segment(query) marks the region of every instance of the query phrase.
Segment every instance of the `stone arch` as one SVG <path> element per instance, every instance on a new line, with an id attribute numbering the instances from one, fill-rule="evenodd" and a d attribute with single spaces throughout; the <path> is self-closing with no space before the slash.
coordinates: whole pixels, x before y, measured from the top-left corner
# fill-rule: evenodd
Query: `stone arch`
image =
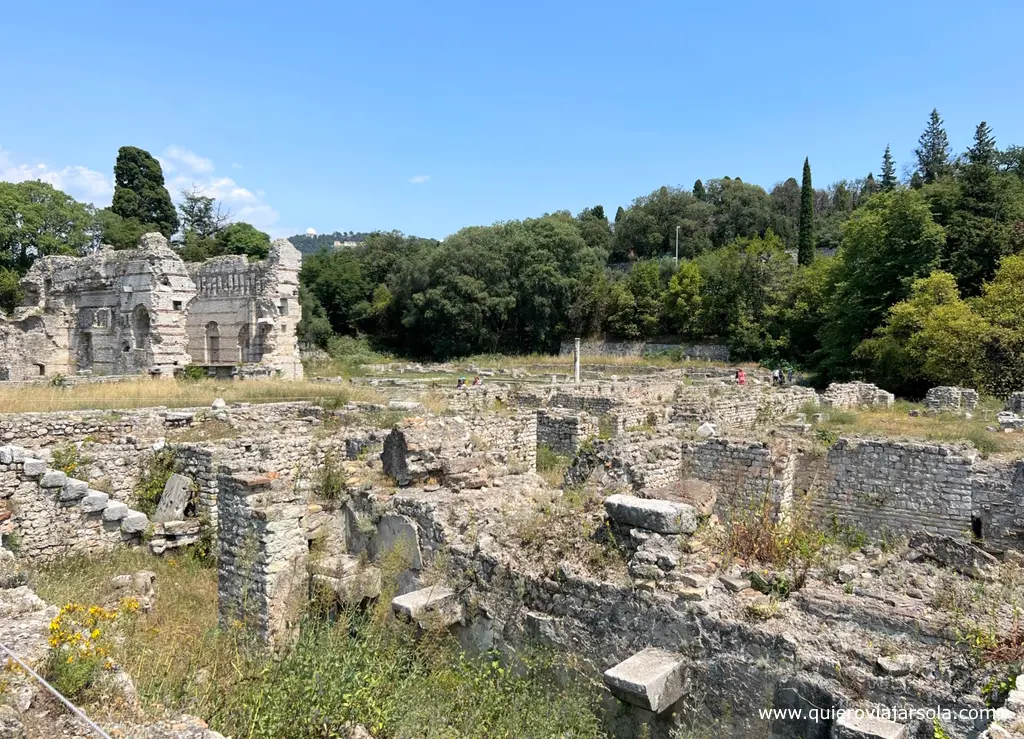
<path id="1" fill-rule="evenodd" d="M 150 341 L 151 321 L 149 311 L 145 306 L 140 304 L 135 307 L 132 314 L 132 332 L 133 344 L 135 349 L 144 349 L 149 347 Z"/>
<path id="2" fill-rule="evenodd" d="M 250 327 L 248 323 L 244 323 L 239 330 L 237 344 L 238 347 L 239 361 L 243 363 L 250 361 L 250 353 L 251 349 L 250 338 Z"/>
<path id="3" fill-rule="evenodd" d="M 219 328 L 216 321 L 209 321 L 205 327 L 205 342 L 204 344 L 206 361 L 209 365 L 221 362 L 220 353 L 220 341 Z"/>

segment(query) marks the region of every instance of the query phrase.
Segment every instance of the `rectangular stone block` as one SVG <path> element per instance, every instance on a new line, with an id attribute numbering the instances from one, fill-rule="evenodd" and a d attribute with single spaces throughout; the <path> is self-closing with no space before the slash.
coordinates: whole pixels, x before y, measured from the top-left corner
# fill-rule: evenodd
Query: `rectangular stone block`
<path id="1" fill-rule="evenodd" d="M 694 507 L 686 504 L 662 500 L 648 499 L 619 494 L 615 494 L 603 501 L 608 518 L 621 525 L 638 528 L 665 534 L 691 534 L 696 531 L 698 522 Z"/>
<path id="2" fill-rule="evenodd" d="M 684 684 L 684 661 L 683 656 L 654 648 L 647 648 L 606 671 L 603 676 L 604 681 L 614 695 L 621 700 L 657 713 L 663 712 L 682 697 Z"/>
<path id="3" fill-rule="evenodd" d="M 422 626 L 435 619 L 439 619 L 442 624 L 446 626 L 459 622 L 462 617 L 462 610 L 456 594 L 451 590 L 441 585 L 435 585 L 395 597 L 392 601 L 392 608 L 396 615 L 410 621 L 415 621 Z"/>
<path id="4" fill-rule="evenodd" d="M 154 521 L 163 522 L 183 519 L 185 510 L 190 500 L 193 488 L 193 483 L 191 479 L 183 475 L 174 473 L 167 479 L 154 516 Z"/>
<path id="5" fill-rule="evenodd" d="M 47 488 L 62 488 L 68 480 L 67 475 L 63 472 L 56 470 L 47 470 L 43 475 L 39 483 L 40 487 Z"/>
<path id="6" fill-rule="evenodd" d="M 148 516 L 143 513 L 129 510 L 125 516 L 121 520 L 121 529 L 123 533 L 131 535 L 141 534 L 145 531 L 149 524 Z"/>
<path id="7" fill-rule="evenodd" d="M 33 458 L 26 458 L 24 461 L 23 471 L 26 476 L 35 477 L 39 476 L 45 473 L 47 469 L 46 463 L 41 460 Z"/>
<path id="8" fill-rule="evenodd" d="M 109 499 L 109 495 L 105 492 L 90 490 L 81 500 L 79 505 L 83 513 L 97 513 L 103 511 L 107 506 Z"/>
<path id="9" fill-rule="evenodd" d="M 904 725 L 879 717 L 866 715 L 860 716 L 850 713 L 845 713 L 834 723 L 832 731 L 832 739 L 908 739 L 909 735 L 908 728 Z"/>
<path id="10" fill-rule="evenodd" d="M 109 522 L 119 521 L 125 517 L 129 512 L 128 506 L 121 502 L 114 501 L 109 503 L 103 510 L 102 517 L 103 520 Z"/>
<path id="11" fill-rule="evenodd" d="M 68 479 L 65 483 L 61 491 L 58 496 L 58 500 L 66 502 L 81 499 L 88 493 L 88 483 L 82 480 Z"/>

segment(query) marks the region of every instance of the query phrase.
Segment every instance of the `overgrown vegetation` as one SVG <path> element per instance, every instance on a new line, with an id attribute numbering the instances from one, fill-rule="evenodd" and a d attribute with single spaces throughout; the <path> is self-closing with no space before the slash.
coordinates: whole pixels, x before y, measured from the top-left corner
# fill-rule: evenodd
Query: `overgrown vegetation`
<path id="1" fill-rule="evenodd" d="M 69 442 L 55 447 L 51 453 L 53 467 L 65 473 L 70 477 L 78 477 L 92 461 L 89 457 L 83 454 L 78 444 Z"/>
<path id="2" fill-rule="evenodd" d="M 145 704 L 204 716 L 215 729 L 227 735 L 272 739 L 283 736 L 314 739 L 343 735 L 349 723 L 363 724 L 378 737 L 469 737 L 568 736 L 582 738 L 606 736 L 598 703 L 599 691 L 586 681 L 565 656 L 527 648 L 518 653 L 515 666 L 504 663 L 496 654 L 468 655 L 446 631 L 430 629 L 418 639 L 413 628 L 394 621 L 389 603 L 397 568 L 385 563 L 385 592 L 367 612 L 346 609 L 332 617 L 315 604 L 304 617 L 300 639 L 273 658 L 255 647 L 244 631 L 216 628 L 216 572 L 187 560 L 155 559 L 136 552 L 122 552 L 102 560 L 76 559 L 33 573 L 33 586 L 48 601 L 102 602 L 110 596 L 109 579 L 115 573 L 144 568 L 156 570 L 158 595 L 151 611 L 126 621 L 110 647 L 110 658 L 130 673 Z"/>
<path id="3" fill-rule="evenodd" d="M 565 473 L 572 461 L 569 457 L 555 453 L 550 447 L 540 444 L 537 448 L 536 465 L 537 472 L 551 487 L 561 487 Z"/>
<path id="4" fill-rule="evenodd" d="M 321 500 L 335 502 L 343 498 L 348 492 L 347 476 L 343 464 L 332 450 L 327 450 L 324 454 L 322 463 L 314 478 L 313 494 Z"/>
<path id="5" fill-rule="evenodd" d="M 135 509 L 150 516 L 154 514 L 168 479 L 175 472 L 175 454 L 172 448 L 166 447 L 152 454 L 133 491 L 132 500 Z"/>

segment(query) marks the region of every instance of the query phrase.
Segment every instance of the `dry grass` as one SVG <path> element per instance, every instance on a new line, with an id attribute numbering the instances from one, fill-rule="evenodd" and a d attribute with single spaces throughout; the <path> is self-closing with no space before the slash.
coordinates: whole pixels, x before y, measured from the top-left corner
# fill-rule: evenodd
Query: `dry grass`
<path id="1" fill-rule="evenodd" d="M 64 387 L 45 385 L 22 385 L 0 389 L 0 413 L 38 412 L 95 409 L 108 410 L 158 406 L 177 407 L 208 407 L 216 397 L 222 398 L 229 403 L 236 402 L 262 403 L 267 402 L 312 401 L 335 407 L 351 400 L 386 402 L 385 398 L 373 388 L 349 383 L 316 383 L 303 381 L 261 380 L 224 382 L 215 380 L 165 380 L 136 379 L 119 382 L 85 383 Z"/>
<path id="2" fill-rule="evenodd" d="M 217 654 L 225 648 L 216 637 L 217 619 L 217 573 L 215 569 L 202 567 L 187 556 L 159 558 L 140 550 L 121 549 L 100 558 L 71 558 L 30 572 L 29 583 L 43 600 L 59 606 L 69 602 L 91 605 L 109 602 L 116 592 L 109 582 L 116 575 L 148 570 L 156 573 L 156 600 L 149 613 L 141 613 L 125 626 L 124 639 L 116 639 L 113 657 L 132 677 L 141 696 L 148 704 L 179 703 L 190 690 L 197 690 L 201 669 L 219 661 Z"/>
<path id="3" fill-rule="evenodd" d="M 457 365 L 475 365 L 489 369 L 501 369 L 541 367 L 563 367 L 571 371 L 573 360 L 571 355 L 556 355 L 536 354 L 516 355 L 482 354 L 451 361 Z M 733 367 L 738 365 L 697 360 L 676 360 L 665 354 L 646 356 L 615 356 L 582 354 L 581 363 L 584 369 L 589 365 L 636 367 L 643 366 L 665 368 L 675 368 L 691 366 L 702 367 Z M 753 364 L 743 363 L 753 368 Z"/>
<path id="4" fill-rule="evenodd" d="M 870 409 L 855 411 L 825 411 L 830 419 L 821 426 L 825 430 L 844 435 L 855 434 L 867 436 L 881 436 L 889 438 L 903 438 L 937 442 L 960 442 L 973 444 L 984 456 L 996 456 L 1010 458 L 1024 456 L 1024 434 L 1016 433 L 990 432 L 985 427 L 999 427 L 994 415 L 1001 409 L 992 403 L 988 403 L 974 411 L 974 418 L 968 419 L 951 414 L 923 415 L 923 405 L 899 401 L 890 409 Z M 911 410 L 918 410 L 922 414 L 916 417 L 908 415 Z"/>

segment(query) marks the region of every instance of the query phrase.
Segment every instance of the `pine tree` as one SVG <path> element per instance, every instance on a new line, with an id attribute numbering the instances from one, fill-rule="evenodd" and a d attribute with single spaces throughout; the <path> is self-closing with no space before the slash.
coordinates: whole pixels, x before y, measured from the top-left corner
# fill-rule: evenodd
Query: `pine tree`
<path id="1" fill-rule="evenodd" d="M 693 186 L 693 194 L 696 199 L 703 201 L 706 197 L 706 191 L 704 186 L 701 180 L 697 179 Z"/>
<path id="2" fill-rule="evenodd" d="M 884 193 L 895 189 L 897 182 L 895 171 L 895 165 L 891 155 L 890 147 L 887 145 L 884 152 L 881 174 L 881 189 Z"/>
<path id="3" fill-rule="evenodd" d="M 124 219 L 130 219 L 140 224 L 150 225 L 169 238 L 178 228 L 178 214 L 164 183 L 164 178 L 160 164 L 148 151 L 134 147 L 120 147 L 114 169 L 115 187 L 111 208 L 112 212 Z"/>
<path id="4" fill-rule="evenodd" d="M 614 222 L 617 223 L 623 218 L 625 212 L 622 206 L 618 206 L 615 217 Z"/>
<path id="5" fill-rule="evenodd" d="M 949 172 L 950 168 L 950 149 L 947 134 L 943 127 L 943 122 L 937 110 L 933 109 L 930 115 L 929 122 L 925 130 L 919 138 L 919 147 L 914 151 L 918 161 L 918 169 L 925 184 L 930 184 Z"/>
<path id="6" fill-rule="evenodd" d="M 809 160 L 805 158 L 802 177 L 800 215 L 799 221 L 798 264 L 805 265 L 810 264 L 814 257 L 813 211 L 814 201 L 814 192 L 811 179 L 811 172 Z"/>
<path id="7" fill-rule="evenodd" d="M 878 191 L 878 187 L 873 175 L 873 173 L 869 173 L 865 179 L 861 192 L 861 201 L 865 200 L 873 195 Z"/>

